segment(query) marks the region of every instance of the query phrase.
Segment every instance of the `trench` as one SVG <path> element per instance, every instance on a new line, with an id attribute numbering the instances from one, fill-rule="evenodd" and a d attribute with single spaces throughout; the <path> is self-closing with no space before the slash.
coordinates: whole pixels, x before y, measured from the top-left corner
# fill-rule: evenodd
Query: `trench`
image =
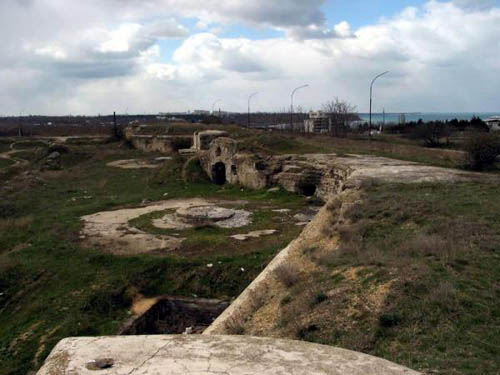
<path id="1" fill-rule="evenodd" d="M 229 306 L 229 302 L 213 299 L 188 298 L 178 297 L 161 297 L 151 308 L 138 317 L 127 322 L 122 328 L 119 333 L 121 335 L 146 335 L 169 334 L 180 334 L 185 333 L 196 334 L 200 334 Z"/>

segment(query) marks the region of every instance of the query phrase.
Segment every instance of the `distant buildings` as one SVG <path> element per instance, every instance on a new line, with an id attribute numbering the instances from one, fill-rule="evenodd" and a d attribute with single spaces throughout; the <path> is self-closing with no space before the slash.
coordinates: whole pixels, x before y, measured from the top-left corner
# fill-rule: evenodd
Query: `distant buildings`
<path id="1" fill-rule="evenodd" d="M 205 115 L 207 116 L 211 114 L 211 112 L 210 111 L 202 110 L 195 110 L 191 113 L 194 115 Z"/>
<path id="2" fill-rule="evenodd" d="M 311 111 L 309 114 L 309 119 L 304 120 L 304 131 L 307 133 L 327 133 L 331 131 L 332 122 L 330 117 L 322 111 Z"/>

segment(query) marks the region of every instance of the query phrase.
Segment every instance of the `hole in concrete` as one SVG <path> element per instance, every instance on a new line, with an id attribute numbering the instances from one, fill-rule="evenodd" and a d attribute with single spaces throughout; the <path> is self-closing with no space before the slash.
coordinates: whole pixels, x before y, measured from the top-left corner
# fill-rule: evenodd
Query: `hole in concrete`
<path id="1" fill-rule="evenodd" d="M 212 166 L 212 179 L 215 184 L 220 185 L 224 185 L 226 182 L 226 168 L 224 163 L 220 162 L 217 163 Z"/>
<path id="2" fill-rule="evenodd" d="M 238 174 L 237 173 L 237 169 L 235 165 L 232 165 L 231 168 L 231 173 L 234 175 Z"/>
<path id="3" fill-rule="evenodd" d="M 256 170 L 260 170 L 261 171 L 266 169 L 267 167 L 266 163 L 263 161 L 259 161 L 255 163 L 255 168 Z"/>
<path id="4" fill-rule="evenodd" d="M 218 300 L 185 298 L 179 297 L 163 297 L 146 312 L 133 321 L 128 323 L 120 332 L 121 335 L 174 334 L 191 333 L 196 334 L 202 333 L 229 305 L 229 303 Z"/>
<path id="5" fill-rule="evenodd" d="M 302 184 L 298 186 L 298 192 L 303 195 L 307 197 L 309 197 L 314 196 L 314 195 L 316 191 L 316 185 L 312 184 Z"/>
<path id="6" fill-rule="evenodd" d="M 222 152 L 221 148 L 219 147 L 217 147 L 216 152 L 216 156 L 219 157 L 221 156 Z"/>

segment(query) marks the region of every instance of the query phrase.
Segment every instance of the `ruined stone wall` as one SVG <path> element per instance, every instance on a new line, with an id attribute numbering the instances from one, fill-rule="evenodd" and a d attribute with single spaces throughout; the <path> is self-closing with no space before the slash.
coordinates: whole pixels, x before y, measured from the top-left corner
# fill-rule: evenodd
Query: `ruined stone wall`
<path id="1" fill-rule="evenodd" d="M 238 153 L 238 145 L 236 141 L 230 138 L 225 137 L 221 137 L 212 141 L 208 150 L 199 152 L 201 164 L 205 171 L 214 182 L 221 184 L 225 183 L 238 184 L 256 189 L 263 188 L 270 185 L 271 174 L 269 170 L 261 167 L 263 161 L 258 156 L 244 153 Z M 224 180 L 221 179 L 221 174 L 224 174 Z"/>
<path id="2" fill-rule="evenodd" d="M 342 188 L 344 182 L 351 172 L 349 167 L 326 162 L 318 163 L 316 159 L 309 160 L 305 157 L 296 155 L 280 156 L 262 156 L 238 152 L 238 144 L 234 139 L 222 137 L 212 141 L 208 150 L 199 152 L 202 167 L 213 181 L 220 184 L 226 183 L 237 184 L 256 189 L 264 188 L 277 185 L 283 187 L 285 190 L 307 196 L 316 196 L 324 200 L 333 195 Z M 225 178 L 220 178 L 222 173 Z"/>
<path id="3" fill-rule="evenodd" d="M 148 152 L 154 152 L 171 153 L 176 152 L 180 149 L 186 148 L 190 148 L 192 144 L 192 136 L 165 136 L 143 135 L 134 135 L 132 134 L 126 137 L 132 145 L 137 149 Z"/>
<path id="4" fill-rule="evenodd" d="M 218 138 L 223 137 L 228 137 L 228 133 L 224 131 L 212 130 L 207 131 L 203 131 L 195 132 L 193 138 L 193 148 L 198 151 L 203 150 L 208 150 L 212 141 Z"/>

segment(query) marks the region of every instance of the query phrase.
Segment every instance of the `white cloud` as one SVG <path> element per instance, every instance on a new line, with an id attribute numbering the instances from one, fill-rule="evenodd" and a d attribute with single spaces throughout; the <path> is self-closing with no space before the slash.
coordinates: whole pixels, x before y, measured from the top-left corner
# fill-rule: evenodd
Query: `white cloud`
<path id="1" fill-rule="evenodd" d="M 186 37 L 189 33 L 188 29 L 182 25 L 179 24 L 175 19 L 171 18 L 172 19 L 161 20 L 145 26 L 143 31 L 148 35 L 153 37 L 162 39 L 165 38 L 179 38 Z"/>
<path id="2" fill-rule="evenodd" d="M 467 111 L 498 110 L 500 79 L 498 52 L 500 48 L 500 9 L 479 1 L 458 0 L 447 2 L 430 1 L 420 8 L 408 8 L 394 17 L 354 30 L 345 21 L 329 28 L 320 9 L 323 1 L 282 0 L 270 1 L 123 0 L 64 2 L 59 0 L 0 2 L 0 21 L 3 26 L 3 47 L 0 56 L 0 113 L 16 113 L 25 108 L 32 113 L 103 113 L 129 107 L 129 112 L 179 110 L 210 107 L 215 98 L 225 98 L 221 104 L 225 109 L 244 110 L 248 93 L 260 91 L 252 106 L 257 110 L 272 110 L 288 107 L 291 89 L 306 82 L 311 87 L 297 94 L 296 101 L 306 108 L 315 107 L 336 96 L 356 104 L 361 111 L 367 110 L 367 90 L 374 75 L 389 69 L 390 73 L 375 85 L 375 111 L 384 107 L 389 111 Z M 261 40 L 221 37 L 212 32 L 189 31 L 178 22 L 184 17 L 193 17 L 210 30 L 242 23 L 256 28 L 269 27 L 284 31 L 284 36 Z M 184 39 L 170 61 L 165 61 L 159 41 L 166 38 Z"/>
<path id="3" fill-rule="evenodd" d="M 61 48 L 57 46 L 49 46 L 51 45 L 43 47 L 37 48 L 34 50 L 35 54 L 40 55 L 38 56 L 43 56 L 58 60 L 63 60 L 67 58 L 67 55 L 65 51 Z"/>
<path id="4" fill-rule="evenodd" d="M 141 28 L 141 26 L 137 24 L 123 24 L 116 30 L 109 32 L 108 38 L 104 41 L 97 47 L 97 51 L 104 53 L 113 53 L 128 52 L 131 47 L 131 40 L 137 33 Z"/>

